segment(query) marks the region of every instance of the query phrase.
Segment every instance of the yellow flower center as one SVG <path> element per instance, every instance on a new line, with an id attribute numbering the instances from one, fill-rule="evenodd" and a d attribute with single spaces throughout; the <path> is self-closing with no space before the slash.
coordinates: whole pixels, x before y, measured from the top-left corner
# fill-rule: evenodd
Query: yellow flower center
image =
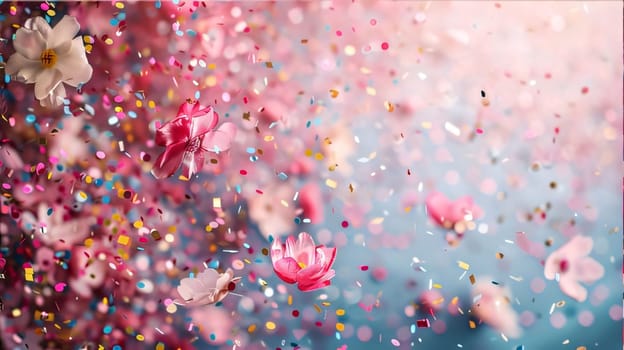
<path id="1" fill-rule="evenodd" d="M 44 68 L 51 68 L 55 66 L 58 57 L 56 53 L 53 49 L 46 49 L 41 53 L 40 58 L 41 63 Z"/>

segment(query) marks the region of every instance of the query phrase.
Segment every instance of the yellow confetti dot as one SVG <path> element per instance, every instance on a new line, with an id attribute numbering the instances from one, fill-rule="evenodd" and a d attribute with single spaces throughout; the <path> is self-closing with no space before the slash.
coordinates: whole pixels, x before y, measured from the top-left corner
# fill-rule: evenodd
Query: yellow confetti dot
<path id="1" fill-rule="evenodd" d="M 156 108 L 154 107 L 156 106 L 154 101 L 153 100 L 149 100 L 151 101 L 148 101 L 148 107 L 152 109 Z"/>
<path id="2" fill-rule="evenodd" d="M 292 295 L 289 295 L 288 298 L 288 304 L 289 306 L 292 305 L 293 300 Z"/>
<path id="3" fill-rule="evenodd" d="M 457 262 L 459 267 L 464 270 L 468 270 L 470 266 L 468 263 L 461 261 L 459 261 Z"/>
<path id="4" fill-rule="evenodd" d="M 265 143 L 266 142 L 269 142 L 274 140 L 274 136 L 270 135 L 266 135 L 264 138 Z"/>
<path id="5" fill-rule="evenodd" d="M 115 7 L 119 9 L 123 9 L 124 7 L 124 6 L 123 2 L 116 2 L 115 5 Z"/>
<path id="6" fill-rule="evenodd" d="M 85 46 L 85 50 L 87 53 L 91 53 L 93 48 L 94 47 L 90 44 L 86 44 Z"/>
<path id="7" fill-rule="evenodd" d="M 336 323 L 336 330 L 340 332 L 343 332 L 345 328 L 344 324 L 342 323 Z"/>
<path id="8" fill-rule="evenodd" d="M 136 337 L 136 338 L 138 341 L 142 341 L 146 338 L 141 334 L 137 334 Z"/>
<path id="9" fill-rule="evenodd" d="M 474 321 L 470 320 L 469 322 L 469 326 L 471 329 L 475 329 L 476 327 L 476 325 Z"/>
<path id="10" fill-rule="evenodd" d="M 276 328 L 276 324 L 275 323 L 271 321 L 267 321 L 265 325 L 266 329 L 269 330 L 274 330 Z"/>
<path id="11" fill-rule="evenodd" d="M 219 197 L 214 197 L 213 200 L 213 207 L 216 208 L 221 208 L 221 198 Z"/>
<path id="12" fill-rule="evenodd" d="M 175 313 L 177 311 L 177 307 L 176 304 L 172 303 L 173 304 L 169 304 L 166 308 L 166 311 L 169 313 Z"/>
<path id="13" fill-rule="evenodd" d="M 344 51 L 345 55 L 350 56 L 351 56 L 355 55 L 356 51 L 355 47 L 351 45 L 347 45 L 344 49 Z"/>
<path id="14" fill-rule="evenodd" d="M 138 100 L 137 99 L 135 103 L 136 107 L 141 108 L 143 104 L 142 101 Z"/>
<path id="15" fill-rule="evenodd" d="M 326 185 L 327 186 L 333 189 L 335 189 L 337 186 L 337 182 L 331 179 L 327 179 L 325 183 Z"/>
<path id="16" fill-rule="evenodd" d="M 120 244 L 124 245 L 128 245 L 129 241 L 130 241 L 130 237 L 125 235 L 121 235 L 120 237 L 119 235 L 117 242 Z"/>
<path id="17" fill-rule="evenodd" d="M 367 87 L 366 90 L 367 94 L 371 96 L 375 96 L 376 94 L 376 89 L 372 87 Z"/>
<path id="18" fill-rule="evenodd" d="M 435 283 L 434 285 L 433 283 L 433 288 L 440 289 L 442 289 L 442 285 L 437 283 Z"/>
<path id="19" fill-rule="evenodd" d="M 304 153 L 307 157 L 308 157 L 312 156 L 313 152 L 311 149 L 306 149 Z"/>
<path id="20" fill-rule="evenodd" d="M 142 227 L 143 227 L 143 222 L 140 220 L 138 220 L 133 223 L 133 227 L 138 229 Z"/>
<path id="21" fill-rule="evenodd" d="M 385 107 L 388 112 L 393 112 L 394 110 L 394 106 L 391 102 L 385 101 L 384 103 Z"/>
<path id="22" fill-rule="evenodd" d="M 165 350 L 165 348 L 164 344 L 159 342 L 156 346 L 155 349 L 156 350 Z"/>
<path id="23" fill-rule="evenodd" d="M 334 98 L 338 97 L 339 93 L 339 91 L 334 89 L 330 89 L 332 90 L 329 90 L 331 97 Z"/>
<path id="24" fill-rule="evenodd" d="M 213 70 L 217 69 L 216 68 L 216 64 L 215 63 L 211 63 L 207 65 L 208 69 Z"/>
<path id="25" fill-rule="evenodd" d="M 114 42 L 111 38 L 107 38 L 104 42 L 108 45 L 112 45 Z"/>
<path id="26" fill-rule="evenodd" d="M 342 316 L 345 315 L 345 310 L 343 309 L 337 309 L 336 311 L 336 315 L 338 316 Z"/>
<path id="27" fill-rule="evenodd" d="M 21 314 L 21 310 L 16 308 L 12 310 L 12 316 L 16 318 L 16 317 L 20 317 L 22 313 Z"/>
<path id="28" fill-rule="evenodd" d="M 216 76 L 212 75 L 207 77 L 205 82 L 208 87 L 212 87 L 216 86 L 217 82 L 217 80 Z"/>
<path id="29" fill-rule="evenodd" d="M 49 9 L 47 12 L 48 16 L 52 17 L 56 15 L 56 13 L 53 9 Z"/>
<path id="30" fill-rule="evenodd" d="M 324 157 L 322 153 L 318 153 L 318 151 L 314 156 L 316 160 L 320 161 L 324 159 Z"/>
<path id="31" fill-rule="evenodd" d="M 91 247 L 93 243 L 93 239 L 89 238 L 85 239 L 84 244 L 86 248 Z"/>
<path id="32" fill-rule="evenodd" d="M 211 226 L 210 225 L 206 225 L 205 227 L 205 231 L 207 232 L 211 232 L 213 230 Z"/>
<path id="33" fill-rule="evenodd" d="M 321 313 L 322 311 L 322 310 L 318 305 L 314 304 L 313 305 L 314 309 L 318 312 L 316 313 Z"/>

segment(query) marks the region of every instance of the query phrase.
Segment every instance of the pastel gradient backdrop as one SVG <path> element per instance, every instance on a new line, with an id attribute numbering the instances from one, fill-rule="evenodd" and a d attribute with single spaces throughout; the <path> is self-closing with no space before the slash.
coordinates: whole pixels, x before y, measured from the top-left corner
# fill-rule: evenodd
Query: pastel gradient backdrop
<path id="1" fill-rule="evenodd" d="M 359 349 L 619 349 L 622 344 L 622 46 L 622 3 L 617 1 L 445 1 L 180 2 L 20 3 L 0 2 L 0 47 L 3 63 L 14 52 L 12 34 L 32 15 L 47 15 L 53 25 L 66 13 L 78 19 L 94 77 L 79 92 L 69 88 L 66 107 L 41 109 L 31 86 L 5 79 L 1 104 L 2 216 L 0 226 L 2 263 L 0 332 L 5 349 L 44 348 L 52 342 L 60 349 L 102 345 L 107 349 Z M 178 108 L 188 97 L 214 107 L 224 121 L 238 126 L 230 151 L 187 182 L 177 176 L 158 181 L 149 173 L 161 149 L 153 144 L 156 126 L 175 117 Z M 338 247 L 331 287 L 306 293 L 280 281 L 263 251 L 274 237 L 308 231 L 319 244 Z M 592 256 L 605 267 L 605 276 L 588 288 L 589 298 L 581 304 L 562 293 L 556 281 L 545 280 L 543 262 L 516 246 L 516 232 L 524 232 L 548 254 L 578 233 L 594 238 Z M 508 339 L 471 315 L 471 276 L 509 288 L 511 307 L 519 314 L 522 336 Z M 198 307 L 171 306 L 180 280 L 204 266 L 230 268 L 243 279 L 221 305 Z M 455 237 L 429 219 L 423 202 L 435 190 L 453 199 L 469 195 L 485 214 L 452 246 L 446 239 Z M 34 223 L 52 215 L 61 214 L 53 226 L 78 238 L 72 245 L 42 241 Z M 81 277 L 71 269 L 92 254 L 97 257 L 91 272 L 106 277 L 79 296 L 74 289 Z M 443 306 L 432 314 L 419 301 L 431 289 Z M 26 266 L 34 267 L 35 281 L 25 280 Z M 429 319 L 430 327 L 415 327 L 417 320 Z M 41 312 L 54 313 L 54 320 L 41 319 Z M 77 222 L 78 226 L 58 228 L 64 222 Z"/>

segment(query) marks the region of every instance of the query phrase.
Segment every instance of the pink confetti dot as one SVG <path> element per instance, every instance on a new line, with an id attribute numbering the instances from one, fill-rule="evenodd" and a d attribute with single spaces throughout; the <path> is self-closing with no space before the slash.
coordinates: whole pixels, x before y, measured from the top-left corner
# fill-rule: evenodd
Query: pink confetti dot
<path id="1" fill-rule="evenodd" d="M 550 322 L 553 327 L 557 329 L 560 329 L 564 327 L 567 321 L 565 316 L 560 312 L 556 312 L 552 314 L 550 318 Z"/>
<path id="2" fill-rule="evenodd" d="M 371 26 L 375 26 L 377 23 L 376 18 L 375 20 L 374 18 L 370 20 L 370 24 Z"/>
<path id="3" fill-rule="evenodd" d="M 589 88 L 585 86 L 584 88 L 583 86 L 581 90 L 582 94 L 587 94 L 589 92 Z"/>
<path id="4" fill-rule="evenodd" d="M 538 293 L 538 294 L 543 292 L 546 286 L 546 284 L 544 280 L 538 277 L 537 277 L 532 280 L 530 285 L 533 292 Z"/>
<path id="5" fill-rule="evenodd" d="M 349 225 L 350 224 L 346 221 L 342 221 L 341 225 L 343 228 L 347 228 Z"/>
<path id="6" fill-rule="evenodd" d="M 66 285 L 66 283 L 60 282 L 54 286 L 55 291 L 57 292 L 61 292 L 65 289 Z"/>
<path id="7" fill-rule="evenodd" d="M 247 171 L 243 169 L 238 172 L 242 175 L 247 175 Z"/>
<path id="8" fill-rule="evenodd" d="M 400 342 L 396 339 L 391 339 L 392 346 L 393 344 L 395 347 L 399 347 L 400 346 Z"/>
<path id="9" fill-rule="evenodd" d="M 343 33 L 341 32 L 343 31 L 337 30 L 336 33 L 337 36 L 340 37 L 341 37 Z"/>
<path id="10" fill-rule="evenodd" d="M 376 281 L 380 282 L 384 281 L 387 277 L 387 271 L 385 268 L 381 267 L 377 267 L 372 270 L 372 276 Z"/>
<path id="11" fill-rule="evenodd" d="M 592 312 L 588 310 L 583 310 L 585 311 L 580 312 L 577 318 L 578 321 L 581 326 L 588 327 L 592 325 L 594 321 L 594 316 Z"/>
<path id="12" fill-rule="evenodd" d="M 96 157 L 99 159 L 104 159 L 106 155 L 103 151 L 97 151 L 96 153 Z"/>
<path id="13" fill-rule="evenodd" d="M 437 334 L 442 334 L 446 332 L 447 328 L 446 324 L 444 321 L 440 320 L 437 320 L 433 322 L 432 327 L 433 332 L 434 332 Z"/>
<path id="14" fill-rule="evenodd" d="M 360 341 L 365 342 L 369 341 L 371 339 L 372 335 L 372 331 L 370 327 L 366 326 L 362 326 L 358 328 L 357 332 L 357 336 Z"/>
<path id="15" fill-rule="evenodd" d="M 617 321 L 621 320 L 623 317 L 623 311 L 622 306 L 618 305 L 614 305 L 610 307 L 609 311 L 609 315 L 612 320 Z"/>
<path id="16" fill-rule="evenodd" d="M 361 265 L 360 267 L 361 271 L 366 271 L 370 268 L 369 267 L 365 265 Z"/>
<path id="17" fill-rule="evenodd" d="M 520 314 L 520 323 L 525 327 L 531 326 L 534 322 L 535 322 L 536 318 L 534 313 L 530 311 L 525 311 Z"/>
<path id="18" fill-rule="evenodd" d="M 387 42 L 383 42 L 381 45 L 381 49 L 384 50 L 384 51 L 389 49 L 389 44 Z"/>
<path id="19" fill-rule="evenodd" d="M 22 187 L 23 194 L 24 193 L 29 194 L 33 192 L 33 187 L 29 184 L 27 184 Z"/>

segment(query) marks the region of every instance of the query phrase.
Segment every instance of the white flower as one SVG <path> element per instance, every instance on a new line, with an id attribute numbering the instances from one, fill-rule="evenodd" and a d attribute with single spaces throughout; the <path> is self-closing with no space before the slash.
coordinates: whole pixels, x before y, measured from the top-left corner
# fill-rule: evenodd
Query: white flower
<path id="1" fill-rule="evenodd" d="M 517 338 L 521 335 L 522 331 L 518 324 L 519 318 L 517 314 L 512 307 L 510 301 L 511 296 L 508 289 L 491 283 L 488 279 L 484 278 L 475 284 L 472 293 L 473 300 L 472 311 L 480 320 L 508 337 Z"/>
<path id="2" fill-rule="evenodd" d="M 233 288 L 235 283 L 241 278 L 234 278 L 232 269 L 227 269 L 225 273 L 219 273 L 213 269 L 206 269 L 193 278 L 186 278 L 182 279 L 177 289 L 178 292 L 183 299 L 182 303 L 176 299 L 176 303 L 189 306 L 194 305 L 207 305 L 216 303 L 224 299 Z"/>
<path id="3" fill-rule="evenodd" d="M 75 87 L 90 80 L 93 70 L 87 61 L 86 54 L 81 37 L 74 38 L 78 32 L 80 27 L 75 17 L 66 16 L 52 29 L 42 17 L 28 19 L 23 27 L 16 31 L 14 43 L 15 53 L 9 59 L 5 68 L 7 73 L 28 84 L 35 83 L 35 96 L 42 106 L 58 106 L 62 104 L 66 95 L 63 83 L 70 85 Z"/>

